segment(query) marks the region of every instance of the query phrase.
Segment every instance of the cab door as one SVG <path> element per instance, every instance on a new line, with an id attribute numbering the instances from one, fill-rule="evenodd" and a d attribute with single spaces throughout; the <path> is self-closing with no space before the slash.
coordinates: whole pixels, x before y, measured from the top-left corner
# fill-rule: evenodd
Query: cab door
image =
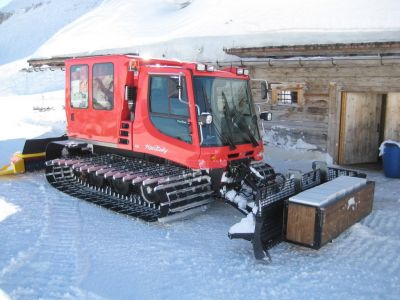
<path id="1" fill-rule="evenodd" d="M 89 140 L 93 142 L 99 142 L 106 143 L 110 146 L 116 147 L 118 138 L 118 132 L 120 125 L 120 121 L 121 107 L 118 95 L 114 87 L 118 84 L 114 75 L 116 66 L 113 62 L 107 61 L 88 61 L 86 65 L 78 63 L 67 66 L 67 77 L 66 108 L 68 124 L 68 133 L 71 137 Z"/>
<path id="2" fill-rule="evenodd" d="M 134 125 L 134 150 L 147 153 L 165 158 L 190 167 L 198 166 L 199 148 L 199 138 L 196 128 L 196 112 L 193 97 L 193 92 L 190 73 L 178 68 L 177 69 L 169 68 L 167 70 L 160 68 L 146 68 L 145 72 L 141 71 L 141 77 L 139 80 L 139 86 L 144 87 L 138 97 L 139 105 L 137 108 L 136 116 L 140 115 L 143 119 L 143 124 L 138 123 L 136 118 Z"/>
<path id="3" fill-rule="evenodd" d="M 90 107 L 89 102 L 89 65 L 82 63 L 75 63 L 77 64 L 67 65 L 66 80 L 66 106 L 68 135 L 72 137 L 79 137 L 87 131 L 88 117 Z"/>

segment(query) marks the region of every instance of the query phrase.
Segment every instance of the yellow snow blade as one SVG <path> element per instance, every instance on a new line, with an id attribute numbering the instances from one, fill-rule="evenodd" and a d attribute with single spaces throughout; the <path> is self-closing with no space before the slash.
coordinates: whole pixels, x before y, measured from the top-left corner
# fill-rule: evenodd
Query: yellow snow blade
<path id="1" fill-rule="evenodd" d="M 28 159 L 44 157 L 45 156 L 45 152 L 41 152 L 39 153 L 27 154 L 15 153 L 11 159 L 11 163 L 9 165 L 3 166 L 0 170 L 0 176 L 5 175 L 17 174 L 24 173 L 25 171 L 25 163 L 24 159 Z"/>

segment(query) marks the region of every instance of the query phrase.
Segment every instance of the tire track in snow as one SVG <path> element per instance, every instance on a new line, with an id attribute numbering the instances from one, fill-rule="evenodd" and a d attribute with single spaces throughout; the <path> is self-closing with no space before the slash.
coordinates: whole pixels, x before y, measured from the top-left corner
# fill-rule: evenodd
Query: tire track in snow
<path id="1" fill-rule="evenodd" d="M 349 265 L 363 269 L 367 272 L 372 269 L 374 273 L 386 274 L 390 278 L 392 274 L 395 278 L 400 272 L 400 258 L 397 251 L 393 251 L 393 249 L 400 249 L 400 241 L 397 239 L 393 239 L 390 235 L 377 231 L 374 227 L 370 227 L 369 222 L 375 218 L 382 219 L 379 223 L 385 223 L 385 218 L 382 216 L 376 216 L 372 215 L 360 223 L 356 224 L 343 234 L 345 235 L 338 240 L 337 251 L 337 255 L 343 259 L 348 261 Z M 375 276 L 372 272 L 370 276 Z M 388 220 L 386 221 L 390 223 L 392 221 Z"/>
<path id="2" fill-rule="evenodd" d="M 38 237 L 31 246 L 12 257 L 8 263 L 0 272 L 0 279 L 13 289 L 10 295 L 14 298 L 47 298 L 54 299 L 66 297 L 79 298 L 82 294 L 77 286 L 81 280 L 80 275 L 81 251 L 80 242 L 81 222 L 78 210 L 79 201 L 71 201 L 70 197 L 61 194 L 45 183 L 44 176 L 28 176 L 26 178 L 31 188 L 22 190 L 28 190 L 29 195 L 23 195 L 27 198 L 35 200 L 24 204 L 25 210 L 36 209 L 30 205 L 41 205 L 42 213 L 35 216 L 41 219 L 40 225 L 41 229 Z M 23 223 L 24 220 L 17 220 Z M 19 188 L 17 193 L 21 191 Z"/>
<path id="3" fill-rule="evenodd" d="M 398 209 L 400 205 L 396 200 L 390 199 L 385 199 L 384 202 L 386 203 L 382 203 L 382 201 L 376 201 L 375 206 L 371 215 L 366 218 L 363 223 L 370 228 L 375 231 L 380 235 L 390 237 L 399 240 L 400 238 L 400 231 L 395 229 L 400 227 L 400 218 L 398 218 Z M 381 208 L 385 204 L 385 209 Z"/>
<path id="4" fill-rule="evenodd" d="M 37 239 L 33 244 L 33 245 L 24 250 L 19 251 L 15 256 L 11 258 L 7 264 L 0 271 L 0 280 L 8 274 L 16 272 L 27 263 L 31 260 L 32 257 L 36 254 L 41 243 L 47 234 L 48 230 L 49 216 L 49 202 L 47 197 L 43 203 L 43 212 L 41 216 L 41 230 Z M 18 195 L 18 189 L 14 189 L 7 191 L 13 195 Z M 24 220 L 18 220 L 18 222 L 24 223 Z M 27 210 L 23 206 L 23 211 Z M 10 187 L 15 187 L 12 185 L 11 183 Z"/>

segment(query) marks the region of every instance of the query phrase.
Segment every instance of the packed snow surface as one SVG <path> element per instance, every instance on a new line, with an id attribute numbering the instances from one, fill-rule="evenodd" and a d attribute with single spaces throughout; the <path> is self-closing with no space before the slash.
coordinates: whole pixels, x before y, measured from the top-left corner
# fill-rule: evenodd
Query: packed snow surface
<path id="1" fill-rule="evenodd" d="M 121 215 L 63 194 L 46 183 L 45 176 L 41 172 L 0 178 L 0 197 L 8 202 L 20 207 L 20 211 L 1 222 L 0 237 L 3 242 L 0 254 L 0 288 L 12 299 L 199 299 L 242 299 L 246 297 L 261 299 L 309 299 L 315 297 L 321 299 L 397 299 L 400 289 L 400 259 L 398 253 L 400 246 L 400 221 L 398 217 L 400 209 L 400 186 L 397 180 L 383 177 L 381 172 L 368 172 L 369 179 L 377 181 L 373 213 L 352 227 L 331 243 L 317 251 L 286 243 L 282 243 L 271 250 L 272 263 L 264 264 L 254 260 L 251 243 L 240 240 L 228 240 L 227 235 L 228 228 L 241 219 L 242 215 L 231 207 L 221 202 L 216 202 L 205 212 L 186 219 L 166 224 L 148 223 Z M 287 160 L 283 161 L 267 156 L 267 160 L 279 171 L 300 167 L 305 163 L 310 166 L 311 162 Z"/>

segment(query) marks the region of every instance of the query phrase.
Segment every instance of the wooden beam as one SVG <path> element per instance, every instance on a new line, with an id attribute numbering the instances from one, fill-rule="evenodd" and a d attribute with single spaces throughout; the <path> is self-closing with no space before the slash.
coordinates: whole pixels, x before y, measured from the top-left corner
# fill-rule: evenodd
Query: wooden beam
<path id="1" fill-rule="evenodd" d="M 45 65 L 53 67 L 62 67 L 65 65 L 64 62 L 67 58 L 68 59 L 72 57 L 53 57 L 49 58 L 34 58 L 30 59 L 27 61 L 30 67 L 36 68 L 39 67 L 45 66 Z"/>
<path id="2" fill-rule="evenodd" d="M 400 42 L 371 42 L 369 43 L 355 43 L 319 44 L 297 45 L 288 46 L 284 45 L 280 46 L 255 47 L 243 48 L 233 48 L 225 49 L 225 53 L 238 56 L 242 58 L 284 58 L 295 57 L 336 56 L 357 56 L 380 55 L 384 56 L 400 54 Z"/>

